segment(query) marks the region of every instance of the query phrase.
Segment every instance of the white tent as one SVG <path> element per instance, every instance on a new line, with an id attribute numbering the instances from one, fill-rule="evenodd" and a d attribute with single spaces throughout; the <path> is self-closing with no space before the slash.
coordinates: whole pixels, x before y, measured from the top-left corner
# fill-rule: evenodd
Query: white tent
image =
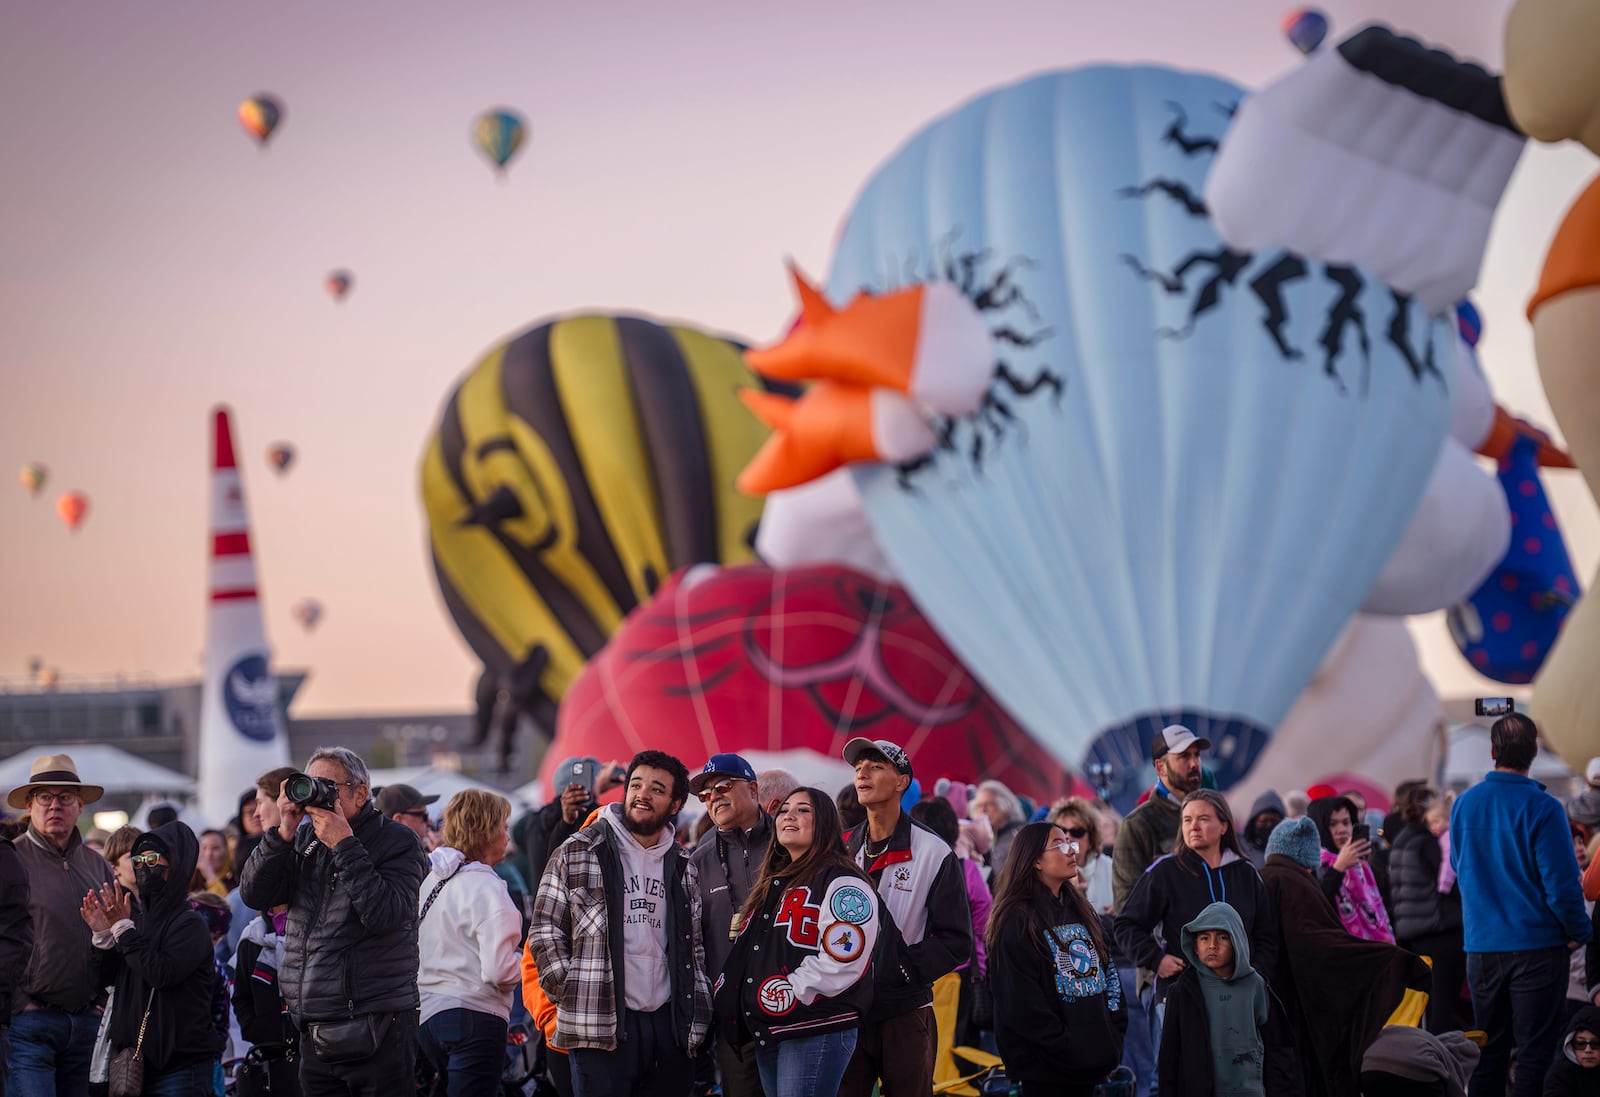
<path id="1" fill-rule="evenodd" d="M 424 795 L 437 795 L 441 798 L 429 807 L 430 815 L 437 820 L 441 816 L 444 806 L 454 794 L 467 789 L 480 789 L 493 792 L 506 797 L 512 803 L 513 818 L 533 805 L 525 801 L 518 791 L 508 791 L 466 776 L 458 772 L 430 767 L 406 767 L 370 771 L 370 786 L 375 791 L 391 784 L 409 784 Z"/>
<path id="2" fill-rule="evenodd" d="M 75 744 L 70 746 L 46 745 L 31 747 L 0 761 L 0 790 L 6 791 L 28 782 L 33 759 L 45 754 L 67 754 L 73 759 L 82 782 L 102 786 L 108 794 L 160 794 L 176 796 L 191 796 L 197 787 L 195 779 L 115 747 L 102 744 Z"/>
<path id="3" fill-rule="evenodd" d="M 1476 783 L 1495 767 L 1490 752 L 1490 729 L 1484 725 L 1470 723 L 1453 726 L 1448 732 L 1449 746 L 1442 778 L 1445 787 L 1459 790 Z M 1568 786 L 1575 778 L 1575 774 L 1560 758 L 1542 745 L 1529 772 L 1530 777 L 1547 785 L 1551 791 L 1564 798 L 1568 793 Z"/>

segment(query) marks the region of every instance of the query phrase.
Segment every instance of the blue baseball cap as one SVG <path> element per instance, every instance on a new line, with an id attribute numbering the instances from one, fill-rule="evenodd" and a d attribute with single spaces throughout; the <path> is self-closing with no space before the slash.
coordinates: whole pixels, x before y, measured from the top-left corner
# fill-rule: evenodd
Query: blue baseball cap
<path id="1" fill-rule="evenodd" d="M 751 764 L 740 755 L 733 753 L 721 753 L 712 756 L 705 764 L 701 771 L 692 777 L 690 783 L 691 792 L 697 795 L 718 777 L 724 777 L 745 780 L 753 783 L 757 782 L 757 776 Z"/>

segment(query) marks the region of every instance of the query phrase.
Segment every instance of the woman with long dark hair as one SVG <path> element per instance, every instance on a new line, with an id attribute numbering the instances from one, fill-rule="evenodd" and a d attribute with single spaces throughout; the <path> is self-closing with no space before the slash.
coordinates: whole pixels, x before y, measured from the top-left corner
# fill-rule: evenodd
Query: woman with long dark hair
<path id="1" fill-rule="evenodd" d="M 995 1002 L 995 1034 L 1009 1076 L 1020 1083 L 1024 1097 L 1055 1095 L 1087 1097 L 1120 1061 L 1127 1018 L 1119 977 L 1096 913 L 1071 882 L 1077 874 L 1080 846 L 1055 825 L 1039 821 L 1018 829 L 996 889 L 987 932 L 989 974 Z"/>
<path id="2" fill-rule="evenodd" d="M 838 812 L 831 797 L 816 788 L 802 787 L 787 796 L 774 817 L 772 839 L 758 878 L 734 923 L 740 934 L 715 986 L 715 1005 L 719 1023 L 735 1048 L 755 1041 L 763 1091 L 769 1097 L 810 1097 L 836 1094 L 855 1048 L 860 1019 L 872 1003 L 871 958 L 880 933 L 880 899 L 872 883 L 845 853 Z"/>
<path id="3" fill-rule="evenodd" d="M 1258 970 L 1271 971 L 1277 955 L 1277 933 L 1262 880 L 1240 847 L 1229 805 L 1221 793 L 1203 788 L 1190 793 L 1183 804 L 1178 837 L 1172 854 L 1156 862 L 1137 882 L 1114 924 L 1119 950 L 1139 967 L 1157 973 L 1156 1002 L 1164 1001 L 1166 989 L 1187 964 L 1181 950 L 1182 928 L 1213 902 L 1226 902 L 1239 913 L 1249 939 L 1252 961 Z M 1158 926 L 1163 931 L 1159 942 L 1154 934 Z"/>
<path id="4" fill-rule="evenodd" d="M 1395 934 L 1372 868 L 1368 862 L 1372 844 L 1368 838 L 1356 838 L 1354 828 L 1360 820 L 1354 802 L 1343 795 L 1316 799 L 1308 806 L 1307 814 L 1317 826 L 1322 849 L 1317 875 L 1324 892 L 1333 904 L 1346 930 L 1361 939 L 1395 943 Z"/>

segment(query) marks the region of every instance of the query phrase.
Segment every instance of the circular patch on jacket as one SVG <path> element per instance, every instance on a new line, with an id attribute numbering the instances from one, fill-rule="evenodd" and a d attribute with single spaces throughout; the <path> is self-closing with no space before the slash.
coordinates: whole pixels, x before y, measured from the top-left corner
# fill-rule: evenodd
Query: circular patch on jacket
<path id="1" fill-rule="evenodd" d="M 1097 965 L 1097 959 L 1093 950 L 1087 942 L 1080 939 L 1074 939 L 1068 944 L 1067 951 L 1070 964 L 1074 972 L 1080 976 L 1085 976 L 1093 972 Z"/>
<path id="2" fill-rule="evenodd" d="M 842 922 L 860 925 L 871 919 L 873 910 L 870 896 L 862 889 L 853 885 L 848 885 L 835 892 L 830 904 L 833 915 Z"/>
<path id="3" fill-rule="evenodd" d="M 865 935 L 860 926 L 845 921 L 831 923 L 822 937 L 822 947 L 827 954 L 836 961 L 847 963 L 860 959 L 865 953 Z"/>
<path id="4" fill-rule="evenodd" d="M 797 1003 L 796 995 L 787 979 L 782 976 L 775 976 L 766 980 L 760 987 L 758 993 L 758 1004 L 763 1011 L 773 1016 L 781 1016 L 791 1011 Z"/>

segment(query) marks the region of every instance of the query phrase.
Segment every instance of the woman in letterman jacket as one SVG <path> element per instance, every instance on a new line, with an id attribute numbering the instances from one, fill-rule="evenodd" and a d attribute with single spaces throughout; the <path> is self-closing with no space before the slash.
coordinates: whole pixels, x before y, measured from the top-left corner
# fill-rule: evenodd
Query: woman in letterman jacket
<path id="1" fill-rule="evenodd" d="M 754 1040 L 763 1089 L 767 1097 L 806 1097 L 836 1094 L 855 1047 L 860 1018 L 871 1004 L 873 979 L 871 969 L 882 916 L 877 890 L 845 853 L 837 810 L 831 797 L 816 788 L 803 787 L 788 795 L 773 819 L 773 839 L 738 922 L 743 927 L 714 990 L 718 1022 L 736 1048 Z"/>
<path id="2" fill-rule="evenodd" d="M 1240 849 L 1227 800 L 1215 790 L 1200 789 L 1190 794 L 1183 804 L 1178 837 L 1172 855 L 1157 860 L 1137 882 L 1115 921 L 1116 944 L 1139 968 L 1156 973 L 1155 1002 L 1164 1001 L 1167 988 L 1187 965 L 1181 948 L 1182 928 L 1213 902 L 1225 902 L 1239 913 L 1249 940 L 1253 966 L 1270 972 L 1278 950 L 1277 934 L 1266 891 L 1258 873 Z"/>

